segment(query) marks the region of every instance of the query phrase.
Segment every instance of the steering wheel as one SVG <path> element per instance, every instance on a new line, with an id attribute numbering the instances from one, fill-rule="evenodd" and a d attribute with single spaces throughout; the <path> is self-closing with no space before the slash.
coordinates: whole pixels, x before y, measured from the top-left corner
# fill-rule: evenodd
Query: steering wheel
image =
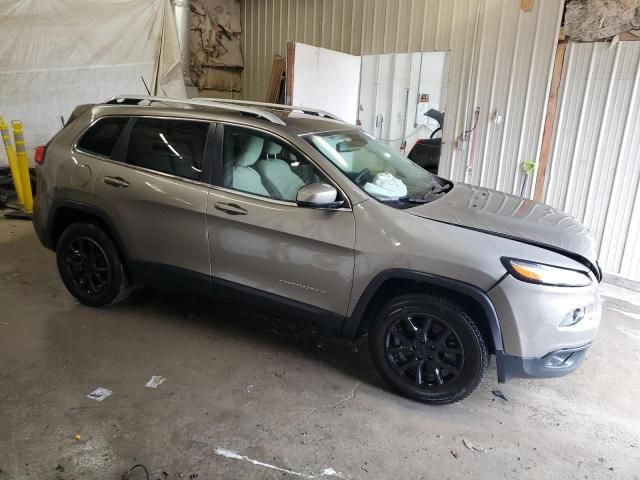
<path id="1" fill-rule="evenodd" d="M 354 181 L 356 184 L 362 186 L 369 176 L 370 172 L 368 168 L 365 168 L 362 170 L 355 176 Z"/>

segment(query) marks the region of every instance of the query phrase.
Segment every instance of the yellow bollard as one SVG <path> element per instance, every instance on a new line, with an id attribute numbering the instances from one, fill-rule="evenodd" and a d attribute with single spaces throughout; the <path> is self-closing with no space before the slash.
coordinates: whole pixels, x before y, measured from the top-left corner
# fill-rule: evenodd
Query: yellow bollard
<path id="1" fill-rule="evenodd" d="M 5 147 L 6 153 L 10 168 L 15 190 L 17 195 L 18 203 L 22 205 L 24 204 L 23 198 L 22 185 L 16 152 L 13 147 L 8 126 L 4 121 L 4 120 L 0 115 L 0 131 Z"/>
<path id="2" fill-rule="evenodd" d="M 18 159 L 18 163 L 22 188 L 24 209 L 25 213 L 31 214 L 33 210 L 33 202 L 26 150 L 24 140 L 22 122 L 13 120 L 12 124 L 16 153 Z"/>

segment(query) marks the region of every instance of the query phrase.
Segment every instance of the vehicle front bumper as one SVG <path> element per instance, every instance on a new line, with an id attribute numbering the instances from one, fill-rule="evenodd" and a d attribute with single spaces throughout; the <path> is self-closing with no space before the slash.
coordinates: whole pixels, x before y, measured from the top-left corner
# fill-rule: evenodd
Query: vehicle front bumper
<path id="1" fill-rule="evenodd" d="M 508 275 L 488 293 L 495 308 L 501 330 L 502 342 L 502 350 L 508 355 L 523 358 L 541 358 L 552 352 L 566 349 L 579 348 L 591 343 L 599 328 L 602 307 L 597 283 L 584 287 L 564 287 L 540 285 L 523 282 Z M 580 308 L 584 309 L 584 318 L 574 325 L 562 326 L 561 321 L 573 311 Z"/>
<path id="2" fill-rule="evenodd" d="M 502 348 L 497 348 L 496 355 L 499 381 L 504 382 L 512 378 L 527 378 L 558 377 L 571 373 L 580 366 L 599 328 L 602 306 L 597 282 L 585 287 L 565 287 L 549 286 L 526 283 L 508 275 L 488 293 L 495 308 L 501 330 Z M 562 320 L 576 309 L 584 309 L 584 318 L 573 325 L 561 325 Z"/>
<path id="3" fill-rule="evenodd" d="M 527 358 L 509 355 L 501 351 L 496 352 L 496 358 L 498 374 L 498 381 L 503 384 L 514 378 L 547 378 L 560 377 L 569 374 L 577 369 L 582 363 L 591 344 L 590 343 L 580 347 L 557 350 L 539 358 Z"/>

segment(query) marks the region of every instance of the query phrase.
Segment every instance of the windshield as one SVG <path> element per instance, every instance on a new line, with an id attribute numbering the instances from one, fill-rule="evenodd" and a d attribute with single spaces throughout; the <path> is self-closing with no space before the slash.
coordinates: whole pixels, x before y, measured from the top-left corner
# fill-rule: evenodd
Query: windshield
<path id="1" fill-rule="evenodd" d="M 379 201 L 393 203 L 424 203 L 433 199 L 449 190 L 452 184 L 428 172 L 367 134 L 359 130 L 348 130 L 346 131 L 321 133 L 308 135 L 307 140 L 321 153 L 363 190 Z"/>

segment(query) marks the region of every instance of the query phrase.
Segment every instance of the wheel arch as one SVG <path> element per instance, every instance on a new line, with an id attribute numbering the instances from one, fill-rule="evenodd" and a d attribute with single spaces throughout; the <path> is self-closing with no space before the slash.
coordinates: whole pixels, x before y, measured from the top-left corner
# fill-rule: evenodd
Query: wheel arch
<path id="1" fill-rule="evenodd" d="M 105 233 L 113 242 L 117 251 L 120 255 L 128 273 L 130 273 L 129 264 L 129 258 L 126 250 L 108 214 L 101 209 L 90 205 L 78 202 L 66 200 L 59 200 L 54 202 L 49 219 L 47 244 L 54 251 L 62 234 L 66 228 L 75 223 L 84 222 L 93 224 L 102 229 Z"/>
<path id="2" fill-rule="evenodd" d="M 392 269 L 378 274 L 369 284 L 358 301 L 352 315 L 345 322 L 342 333 L 349 338 L 356 338 L 367 332 L 369 325 L 377 310 L 392 297 L 404 293 L 421 292 L 441 295 L 461 303 L 466 307 L 478 326 L 492 354 L 503 350 L 502 335 L 496 311 L 486 292 L 471 284 L 457 280 L 410 270 L 398 269 Z"/>

